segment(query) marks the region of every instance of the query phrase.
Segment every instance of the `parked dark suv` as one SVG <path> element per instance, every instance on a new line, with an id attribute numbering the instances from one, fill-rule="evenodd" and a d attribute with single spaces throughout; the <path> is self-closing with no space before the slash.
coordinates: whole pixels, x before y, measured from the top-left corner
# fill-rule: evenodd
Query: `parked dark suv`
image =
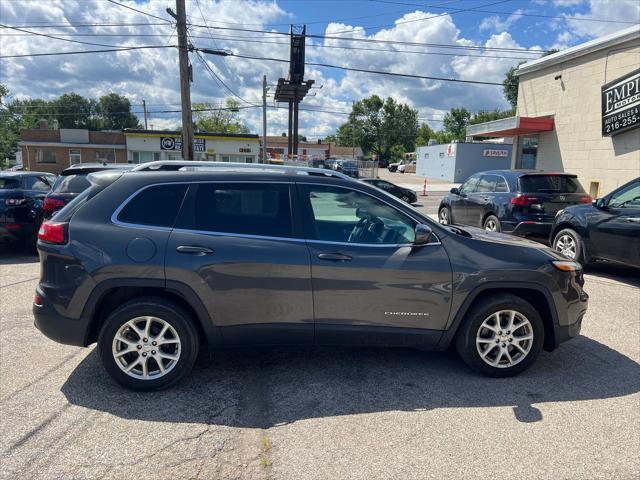
<path id="1" fill-rule="evenodd" d="M 596 200 L 592 204 L 569 207 L 559 211 L 555 218 L 550 237 L 550 242 L 555 249 L 571 259 L 576 260 L 584 264 L 596 259 L 615 262 L 640 268 L 640 178 L 636 178 L 603 197 Z"/>
<path id="2" fill-rule="evenodd" d="M 489 231 L 497 231 L 547 241 L 556 212 L 568 206 L 583 203 L 591 203 L 592 199 L 585 192 L 576 175 L 571 174 L 520 170 L 501 170 L 476 173 L 464 182 L 460 188 L 454 188 L 441 201 L 438 216 L 441 224 L 461 224 L 481 227 Z"/>
<path id="3" fill-rule="evenodd" d="M 90 175 L 92 186 L 41 226 L 38 245 L 41 258 L 41 278 L 34 297 L 35 325 L 47 336 L 61 343 L 84 346 L 97 342 L 99 355 L 107 371 L 121 384 L 139 390 L 156 389 L 171 385 L 190 372 L 202 341 L 212 347 L 243 345 L 322 344 L 390 345 L 442 350 L 454 343 L 465 362 L 476 370 L 495 377 L 511 376 L 530 367 L 543 347 L 549 350 L 579 333 L 587 305 L 580 265 L 537 243 L 484 230 L 439 225 L 396 198 L 373 187 L 328 170 L 251 166 L 247 168 L 143 172 L 102 172 Z"/>
<path id="4" fill-rule="evenodd" d="M 37 233 L 43 218 L 43 201 L 55 180 L 55 176 L 51 173 L 22 171 L 16 172 L 0 171 L 0 243 L 15 243 L 34 251 L 37 238 Z"/>

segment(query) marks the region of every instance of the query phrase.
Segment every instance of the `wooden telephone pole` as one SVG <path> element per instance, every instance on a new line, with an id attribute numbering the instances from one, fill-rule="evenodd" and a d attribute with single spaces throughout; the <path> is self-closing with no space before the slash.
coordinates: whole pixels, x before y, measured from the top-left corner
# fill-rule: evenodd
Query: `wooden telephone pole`
<path id="1" fill-rule="evenodd" d="M 176 14 L 168 7 L 167 12 L 177 20 L 177 28 L 179 59 L 182 113 L 182 156 L 184 160 L 194 160 L 193 139 L 193 126 L 190 93 L 190 87 L 191 75 L 188 54 L 189 47 L 187 36 L 186 15 L 185 0 L 176 0 Z"/>

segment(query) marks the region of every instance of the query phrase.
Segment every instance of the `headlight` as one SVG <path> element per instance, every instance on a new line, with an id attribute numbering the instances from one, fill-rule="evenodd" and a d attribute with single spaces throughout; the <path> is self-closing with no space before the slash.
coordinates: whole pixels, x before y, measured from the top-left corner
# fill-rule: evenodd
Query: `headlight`
<path id="1" fill-rule="evenodd" d="M 572 272 L 581 271 L 582 267 L 580 263 L 572 261 L 551 261 L 555 268 L 564 272 Z"/>

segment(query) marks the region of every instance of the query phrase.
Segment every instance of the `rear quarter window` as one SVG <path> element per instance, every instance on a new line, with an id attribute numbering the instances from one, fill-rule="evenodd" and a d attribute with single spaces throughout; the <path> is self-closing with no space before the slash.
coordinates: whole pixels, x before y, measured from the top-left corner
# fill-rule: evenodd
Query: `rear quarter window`
<path id="1" fill-rule="evenodd" d="M 4 178 L 0 177 L 0 190 L 7 190 L 16 189 L 20 187 L 20 181 L 14 178 Z"/>
<path id="2" fill-rule="evenodd" d="M 84 175 L 73 175 L 59 176 L 53 186 L 52 191 L 56 193 L 70 193 L 77 194 L 82 192 L 90 186 L 90 183 L 87 178 L 87 175 L 83 174 Z"/>
<path id="3" fill-rule="evenodd" d="M 520 177 L 519 181 L 520 191 L 524 193 L 586 193 L 577 178 L 564 175 L 532 175 Z"/>
<path id="4" fill-rule="evenodd" d="M 187 188 L 187 184 L 175 184 L 173 185 L 159 185 L 148 187 L 141 191 L 122 208 L 117 217 L 118 221 L 131 224 L 164 227 L 172 227 L 174 223 Z"/>

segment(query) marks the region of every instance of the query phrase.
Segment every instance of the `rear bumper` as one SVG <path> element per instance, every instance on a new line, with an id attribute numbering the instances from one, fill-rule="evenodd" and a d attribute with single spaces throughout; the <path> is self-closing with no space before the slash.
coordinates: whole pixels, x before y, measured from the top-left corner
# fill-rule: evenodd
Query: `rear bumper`
<path id="1" fill-rule="evenodd" d="M 34 225 L 30 223 L 11 223 L 7 224 L 3 223 L 0 223 L 0 243 L 5 243 L 19 241 L 33 234 Z"/>
<path id="2" fill-rule="evenodd" d="M 86 346 L 88 323 L 82 319 L 72 319 L 58 314 L 46 295 L 40 288 L 36 288 L 36 293 L 40 295 L 41 299 L 41 304 L 37 306 L 34 302 L 32 309 L 34 317 L 34 325 L 39 330 L 47 337 L 59 343 L 76 346 Z"/>
<path id="3" fill-rule="evenodd" d="M 538 239 L 542 239 L 546 242 L 548 240 L 552 226 L 552 222 L 523 221 L 516 224 L 512 224 L 510 226 L 503 224 L 503 232 L 523 237 L 533 237 Z M 507 228 L 512 228 L 512 230 L 508 230 Z"/>

